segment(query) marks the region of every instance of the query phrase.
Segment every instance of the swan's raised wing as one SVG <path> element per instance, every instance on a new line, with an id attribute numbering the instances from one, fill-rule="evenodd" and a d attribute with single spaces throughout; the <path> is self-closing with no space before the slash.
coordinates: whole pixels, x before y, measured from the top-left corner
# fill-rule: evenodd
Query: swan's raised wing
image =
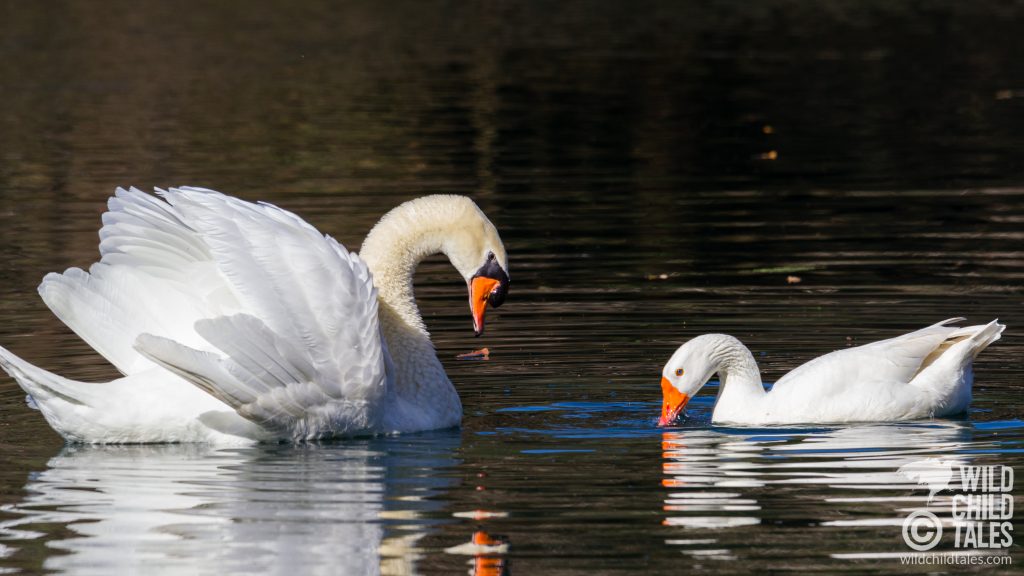
<path id="1" fill-rule="evenodd" d="M 235 408 L 240 414 L 261 425 L 302 438 L 356 432 L 352 427 L 371 426 L 386 389 L 386 354 L 378 323 L 376 290 L 365 263 L 330 237 L 325 237 L 298 216 L 268 204 L 252 204 L 208 190 L 183 188 L 161 191 L 177 218 L 200 239 L 231 295 L 237 300 L 239 312 L 195 321 L 194 328 L 207 346 L 192 347 L 159 333 L 140 335 L 135 344 L 139 351 Z"/>
<path id="2" fill-rule="evenodd" d="M 909 383 L 921 368 L 927 358 L 942 345 L 945 340 L 959 329 L 947 325 L 964 319 L 953 318 L 901 336 L 852 348 L 838 350 L 817 358 L 798 367 L 778 380 L 773 389 L 785 390 L 787 383 L 799 381 L 813 381 L 825 386 L 830 382 L 846 383 L 853 382 L 876 382 Z"/>
<path id="3" fill-rule="evenodd" d="M 39 286 L 40 295 L 56 316 L 124 374 L 129 375 L 156 368 L 133 348 L 135 340 L 140 333 L 158 334 L 195 347 L 203 347 L 205 343 L 192 327 L 197 319 L 241 311 L 238 302 L 213 260 L 208 247 L 198 233 L 183 222 L 179 213 L 168 203 L 136 189 L 119 188 L 109 201 L 100 232 L 100 261 L 92 265 L 88 272 L 77 268 L 47 275 Z"/>

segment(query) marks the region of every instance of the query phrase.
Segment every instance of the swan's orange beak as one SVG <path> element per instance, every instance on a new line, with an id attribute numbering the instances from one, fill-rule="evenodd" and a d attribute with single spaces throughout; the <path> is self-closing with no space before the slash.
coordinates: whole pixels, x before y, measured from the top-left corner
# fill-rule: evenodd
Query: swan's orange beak
<path id="1" fill-rule="evenodd" d="M 483 276 L 478 276 L 473 278 L 470 284 L 470 304 L 473 320 L 473 325 L 476 336 L 483 334 L 486 308 L 491 295 L 500 285 L 501 281 Z"/>
<path id="2" fill-rule="evenodd" d="M 691 397 L 678 391 L 671 383 L 668 379 L 663 376 L 661 380 L 661 384 L 663 395 L 663 405 L 662 414 L 658 424 L 660 426 L 667 426 L 673 423 L 685 407 Z"/>
<path id="3" fill-rule="evenodd" d="M 493 253 L 488 253 L 486 261 L 469 280 L 468 284 L 470 305 L 475 335 L 479 336 L 483 333 L 485 315 L 487 306 L 498 307 L 504 302 L 508 290 L 509 278 Z"/>

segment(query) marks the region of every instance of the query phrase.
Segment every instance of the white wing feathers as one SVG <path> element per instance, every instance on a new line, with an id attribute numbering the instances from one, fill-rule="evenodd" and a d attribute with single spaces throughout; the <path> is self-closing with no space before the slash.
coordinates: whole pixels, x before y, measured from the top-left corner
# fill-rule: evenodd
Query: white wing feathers
<path id="1" fill-rule="evenodd" d="M 145 332 L 167 335 L 191 346 L 202 346 L 202 341 L 191 326 L 197 319 L 237 310 L 237 300 L 229 292 L 200 236 L 182 222 L 170 205 L 136 189 L 127 190 L 119 188 L 108 203 L 109 211 L 103 215 L 104 226 L 100 230 L 101 260 L 86 271 L 72 267 L 62 274 L 49 273 L 38 288 L 44 301 L 61 320 L 124 374 L 131 375 L 155 367 L 133 348 L 136 336 Z"/>
<path id="2" fill-rule="evenodd" d="M 141 371 L 145 365 L 153 366 L 133 350 L 134 339 L 141 327 L 132 325 L 133 321 L 140 317 L 141 302 L 127 297 L 133 283 L 130 278 L 96 264 L 91 268 L 92 274 L 74 267 L 61 274 L 49 273 L 38 288 L 41 297 L 58 318 L 79 335 L 83 340 L 115 366 L 123 375 Z"/>
<path id="3" fill-rule="evenodd" d="M 376 335 L 377 300 L 368 269 L 361 260 L 293 214 L 268 204 L 252 204 L 218 194 L 188 189 L 170 190 L 165 196 L 182 214 L 187 223 L 203 237 L 219 269 L 241 301 L 242 309 L 262 319 L 272 331 L 289 341 L 302 342 L 312 355 L 315 366 L 320 370 L 335 365 L 337 355 L 360 345 L 374 344 L 363 353 L 379 357 L 379 339 L 368 339 L 369 333 Z"/>
<path id="4" fill-rule="evenodd" d="M 126 374 L 152 367 L 152 361 L 164 366 L 237 410 L 239 414 L 263 426 L 298 438 L 351 433 L 374 426 L 387 389 L 386 353 L 378 324 L 376 291 L 366 264 L 330 237 L 326 237 L 296 215 L 268 204 L 252 204 L 202 188 L 157 190 L 166 202 L 135 189 L 117 191 L 104 215 L 101 236 L 101 260 L 86 273 L 77 269 L 48 276 L 39 289 L 45 301 L 67 325 Z"/>
<path id="5" fill-rule="evenodd" d="M 215 353 L 191 349 L 167 339 L 145 334 L 138 338 L 138 347 L 156 361 L 234 408 L 240 415 L 269 429 L 303 437 L 313 430 L 328 433 L 353 432 L 347 427 L 366 428 L 373 424 L 372 406 L 368 406 L 368 399 L 332 398 L 317 382 L 319 375 L 304 354 L 279 338 L 260 319 L 244 314 L 199 321 L 196 326 L 201 334 L 226 354 L 227 359 Z M 332 409 L 336 407 L 345 412 L 345 429 L 340 430 L 330 422 Z"/>
<path id="6" fill-rule="evenodd" d="M 890 339 L 878 341 L 858 347 L 838 350 L 814 359 L 798 367 L 778 380 L 773 389 L 785 389 L 788 382 L 795 382 L 801 379 L 810 379 L 825 383 L 854 381 L 863 382 L 910 382 L 921 369 L 927 358 L 942 345 L 945 340 L 961 329 L 947 326 L 964 318 L 952 318 L 922 329 Z"/>
<path id="7" fill-rule="evenodd" d="M 209 251 L 200 237 L 183 222 L 169 204 L 133 188 L 126 191 L 120 187 L 108 201 L 108 211 L 102 216 L 103 226 L 99 232 L 101 261 L 110 264 L 122 264 L 151 273 L 156 272 L 177 279 L 181 279 L 181 271 L 186 269 L 192 264 L 210 260 Z"/>

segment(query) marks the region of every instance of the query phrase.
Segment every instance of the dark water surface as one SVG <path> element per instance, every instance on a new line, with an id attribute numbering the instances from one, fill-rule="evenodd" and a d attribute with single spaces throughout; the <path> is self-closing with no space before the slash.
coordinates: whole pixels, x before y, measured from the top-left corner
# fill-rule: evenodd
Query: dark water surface
<path id="1" fill-rule="evenodd" d="M 895 470 L 925 457 L 1024 468 L 1024 312 L 1024 6 L 1018 3 L 825 2 L 429 3 L 238 2 L 166 3 L 5 2 L 0 14 L 0 342 L 32 361 L 71 378 L 105 380 L 113 369 L 51 316 L 34 291 L 44 273 L 95 261 L 99 217 L 114 186 L 198 185 L 286 206 L 355 250 L 378 216 L 401 201 L 435 191 L 471 194 L 498 227 L 510 253 L 511 292 L 505 305 L 490 315 L 486 337 L 473 339 L 462 281 L 446 262 L 433 258 L 418 271 L 417 295 L 441 357 L 464 401 L 462 430 L 317 445 L 218 450 L 200 446 L 65 447 L 10 379 L 0 378 L 0 572 L 250 574 L 579 574 L 785 571 L 884 573 L 912 570 L 890 555 L 905 552 L 901 522 L 928 494 Z M 709 425 L 714 386 L 697 398 L 684 426 L 658 430 L 659 369 L 678 344 L 703 332 L 730 332 L 752 347 L 768 382 L 817 354 L 894 335 L 956 315 L 981 323 L 997 317 L 1009 326 L 1003 338 L 979 357 L 972 412 L 961 420 L 799 429 L 733 429 Z M 487 345 L 490 361 L 457 362 L 456 354 Z"/>

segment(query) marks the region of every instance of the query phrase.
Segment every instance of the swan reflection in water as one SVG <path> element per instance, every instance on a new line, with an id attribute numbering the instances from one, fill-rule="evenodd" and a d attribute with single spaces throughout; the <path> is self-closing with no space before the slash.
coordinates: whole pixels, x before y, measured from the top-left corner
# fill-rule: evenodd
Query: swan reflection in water
<path id="1" fill-rule="evenodd" d="M 467 556 L 472 558 L 468 572 L 469 576 L 510 576 L 511 574 L 506 556 L 509 548 L 509 542 L 507 537 L 490 533 L 482 529 L 478 529 L 473 533 L 469 542 L 448 548 L 444 551 L 449 554 Z"/>
<path id="2" fill-rule="evenodd" d="M 452 454 L 461 442 L 458 431 L 402 437 L 371 439 L 332 444 L 219 449 L 198 445 L 103 446 L 70 446 L 50 460 L 46 469 L 31 476 L 25 488 L 27 495 L 20 504 L 5 507 L 0 537 L 9 557 L 17 549 L 45 544 L 66 554 L 46 554 L 45 571 L 72 570 L 79 574 L 152 573 L 224 574 L 253 572 L 299 574 L 412 574 L 422 555 L 416 544 L 437 521 L 428 517 L 445 505 L 437 497 L 454 484 L 451 468 L 457 463 Z"/>
<path id="3" fill-rule="evenodd" d="M 793 550 L 792 530 L 756 530 L 757 538 L 751 539 L 750 527 L 765 522 L 785 527 L 800 526 L 808 555 L 817 555 L 874 548 L 880 552 L 905 552 L 899 530 L 908 512 L 927 505 L 928 491 L 898 471 L 902 466 L 936 456 L 958 465 L 967 463 L 963 454 L 966 447 L 979 448 L 971 425 L 952 421 L 933 421 L 925 423 L 856 425 L 831 429 L 688 429 L 666 432 L 662 435 L 665 525 L 682 528 L 678 538 L 667 539 L 666 544 L 681 547 L 683 553 L 697 557 L 722 560 L 761 554 L 759 550 Z M 935 497 L 932 506 L 949 506 L 950 494 Z M 856 538 L 837 535 L 835 531 L 864 530 Z"/>

